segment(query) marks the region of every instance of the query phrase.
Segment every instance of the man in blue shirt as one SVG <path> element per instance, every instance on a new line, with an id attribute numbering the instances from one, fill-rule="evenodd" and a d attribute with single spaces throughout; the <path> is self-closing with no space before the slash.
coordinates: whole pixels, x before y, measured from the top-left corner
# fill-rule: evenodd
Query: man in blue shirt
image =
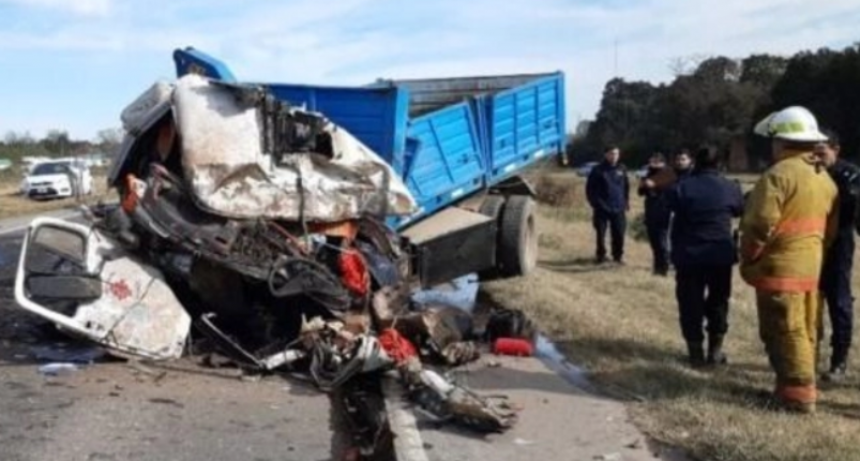
<path id="1" fill-rule="evenodd" d="M 597 245 L 596 256 L 598 264 L 605 262 L 607 254 L 605 243 L 606 229 L 610 228 L 611 238 L 611 248 L 613 260 L 618 263 L 623 263 L 624 243 L 624 237 L 626 230 L 626 213 L 629 209 L 629 199 L 630 187 L 626 168 L 619 163 L 620 155 L 620 149 L 616 147 L 611 147 L 604 153 L 604 161 L 593 168 L 588 177 L 586 187 L 586 197 L 593 210 L 593 222 L 597 235 Z"/>
<path id="2" fill-rule="evenodd" d="M 737 261 L 735 243 L 732 228 L 732 218 L 741 216 L 743 206 L 743 196 L 739 184 L 726 179 L 718 173 L 720 156 L 715 148 L 702 148 L 696 155 L 694 171 L 670 190 L 667 196 L 668 205 L 674 216 L 671 238 L 671 257 L 676 269 L 676 298 L 678 303 L 682 333 L 687 344 L 690 363 L 695 367 L 711 364 L 726 364 L 726 358 L 722 351 L 723 339 L 728 329 L 727 321 L 732 284 L 732 268 Z M 706 359 L 703 345 L 703 325 L 707 319 L 708 351 Z"/>

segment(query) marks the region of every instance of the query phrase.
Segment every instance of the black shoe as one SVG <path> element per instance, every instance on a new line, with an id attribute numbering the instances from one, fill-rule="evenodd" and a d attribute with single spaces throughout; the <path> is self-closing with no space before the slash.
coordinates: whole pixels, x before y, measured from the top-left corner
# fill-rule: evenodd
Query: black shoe
<path id="1" fill-rule="evenodd" d="M 700 368 L 705 366 L 706 364 L 704 349 L 702 344 L 688 343 L 688 358 L 690 366 L 694 368 Z"/>
<path id="2" fill-rule="evenodd" d="M 607 259 L 608 258 L 599 256 L 595 258 L 595 264 L 599 265 L 604 264 L 607 262 Z"/>
<path id="3" fill-rule="evenodd" d="M 841 382 L 845 380 L 847 375 L 847 368 L 845 364 L 836 367 L 832 367 L 827 373 L 822 374 L 821 379 L 822 381 L 832 383 L 837 383 Z"/>
<path id="4" fill-rule="evenodd" d="M 615 264 L 622 266 L 626 265 L 622 258 L 614 258 L 613 260 Z"/>
<path id="5" fill-rule="evenodd" d="M 723 339 L 723 335 L 709 337 L 707 363 L 710 365 L 723 365 L 727 364 L 727 357 L 722 351 Z"/>
<path id="6" fill-rule="evenodd" d="M 847 363 L 849 346 L 834 346 L 831 358 L 831 365 L 829 371 L 821 376 L 822 380 L 828 382 L 840 382 L 844 380 L 847 374 Z"/>

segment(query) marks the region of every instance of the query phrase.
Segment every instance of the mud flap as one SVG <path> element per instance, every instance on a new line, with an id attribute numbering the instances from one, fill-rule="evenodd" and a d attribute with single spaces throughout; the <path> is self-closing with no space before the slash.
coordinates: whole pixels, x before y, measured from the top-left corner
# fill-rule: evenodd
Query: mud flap
<path id="1" fill-rule="evenodd" d="M 30 225 L 24 240 L 15 281 L 15 299 L 20 307 L 52 322 L 64 332 L 103 345 L 118 356 L 139 356 L 156 360 L 177 358 L 182 355 L 190 329 L 191 319 L 166 283 L 162 274 L 156 269 L 140 262 L 95 228 L 52 218 L 37 218 Z M 56 282 L 57 291 L 50 289 L 52 277 Z M 93 287 L 93 279 L 100 282 L 100 290 Z"/>

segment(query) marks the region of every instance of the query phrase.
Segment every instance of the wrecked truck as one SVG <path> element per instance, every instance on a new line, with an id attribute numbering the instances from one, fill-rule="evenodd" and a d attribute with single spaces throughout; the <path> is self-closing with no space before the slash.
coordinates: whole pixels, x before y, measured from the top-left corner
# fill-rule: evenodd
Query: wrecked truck
<path id="1" fill-rule="evenodd" d="M 357 374 L 396 368 L 415 399 L 438 414 L 489 430 L 507 427 L 511 415 L 421 365 L 424 349 L 446 366 L 475 359 L 468 333 L 454 315 L 416 305 L 411 293 L 475 272 L 484 279 L 528 275 L 537 263 L 537 233 L 531 187 L 519 174 L 542 158 L 564 152 L 564 77 L 562 73 L 422 80 L 380 80 L 362 88 L 239 82 L 223 63 L 191 47 L 174 52 L 177 80 L 156 82 L 120 114 L 127 135 L 106 179 L 118 195 L 118 205 L 93 207 L 85 225 L 48 218 L 34 219 L 26 233 L 15 283 L 15 300 L 23 308 L 50 321 L 64 332 L 106 346 L 114 355 L 161 360 L 177 359 L 187 353 L 194 329 L 242 369 L 268 371 L 303 366 L 322 390 L 337 389 Z"/>

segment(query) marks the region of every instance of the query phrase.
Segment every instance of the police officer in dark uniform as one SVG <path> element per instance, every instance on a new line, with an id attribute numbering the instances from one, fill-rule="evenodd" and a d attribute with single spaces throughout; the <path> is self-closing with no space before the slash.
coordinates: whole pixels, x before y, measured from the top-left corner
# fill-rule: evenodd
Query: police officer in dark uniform
<path id="1" fill-rule="evenodd" d="M 669 267 L 669 257 L 668 236 L 670 220 L 670 213 L 666 201 L 665 190 L 659 183 L 658 178 L 667 174 L 667 168 L 665 158 L 661 153 L 656 153 L 650 158 L 646 176 L 642 180 L 638 189 L 639 196 L 645 197 L 644 203 L 645 211 L 645 223 L 653 257 L 653 274 L 663 276 L 668 275 Z"/>
<path id="2" fill-rule="evenodd" d="M 729 300 L 732 287 L 732 267 L 737 262 L 735 244 L 732 229 L 732 218 L 741 216 L 743 206 L 743 197 L 739 185 L 721 176 L 718 171 L 720 156 L 715 148 L 702 148 L 696 155 L 696 165 L 693 171 L 687 178 L 680 181 L 666 194 L 669 208 L 674 215 L 671 233 L 671 257 L 676 269 L 676 291 L 682 334 L 687 344 L 690 363 L 695 367 L 711 364 L 726 364 L 726 358 L 722 351 L 723 339 L 728 329 Z M 705 356 L 703 326 L 707 319 L 708 345 L 707 359 Z"/>
<path id="3" fill-rule="evenodd" d="M 825 255 L 820 287 L 828 307 L 832 330 L 831 346 L 832 350 L 830 369 L 822 378 L 828 381 L 837 381 L 845 376 L 849 350 L 852 342 L 853 320 L 853 297 L 851 289 L 852 267 L 855 246 L 854 233 L 858 223 L 856 216 L 860 193 L 860 168 L 839 157 L 840 149 L 839 139 L 835 133 L 824 131 L 830 140 L 817 146 L 816 152 L 828 170 L 838 189 L 839 199 L 839 223 L 837 235 Z"/>
<path id="4" fill-rule="evenodd" d="M 629 208 L 629 180 L 626 169 L 620 162 L 620 149 L 616 147 L 610 147 L 604 154 L 604 161 L 593 168 L 588 177 L 586 187 L 586 197 L 593 210 L 593 223 L 597 236 L 597 245 L 596 256 L 598 264 L 605 262 L 607 254 L 605 243 L 606 229 L 610 228 L 611 238 L 611 247 L 613 260 L 618 263 L 623 263 L 624 245 L 624 238 L 626 230 L 626 213 Z"/>

